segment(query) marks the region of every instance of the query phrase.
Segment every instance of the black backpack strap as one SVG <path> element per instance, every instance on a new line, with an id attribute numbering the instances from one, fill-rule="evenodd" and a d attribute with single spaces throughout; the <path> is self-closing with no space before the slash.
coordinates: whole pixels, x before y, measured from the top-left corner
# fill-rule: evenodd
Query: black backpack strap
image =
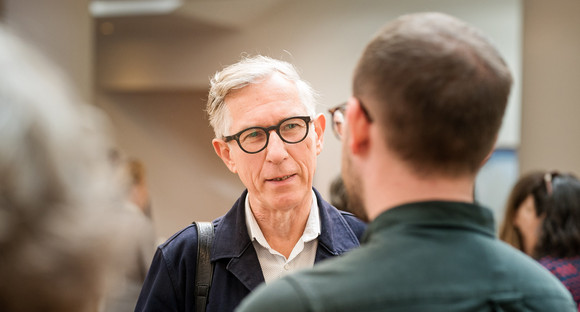
<path id="1" fill-rule="evenodd" d="M 210 251 L 214 235 L 214 225 L 210 222 L 193 222 L 196 225 L 198 236 L 197 261 L 195 283 L 195 290 L 196 312 L 204 312 L 206 309 L 206 305 L 208 300 L 210 287 L 211 286 L 213 271 L 213 266 L 210 260 Z"/>

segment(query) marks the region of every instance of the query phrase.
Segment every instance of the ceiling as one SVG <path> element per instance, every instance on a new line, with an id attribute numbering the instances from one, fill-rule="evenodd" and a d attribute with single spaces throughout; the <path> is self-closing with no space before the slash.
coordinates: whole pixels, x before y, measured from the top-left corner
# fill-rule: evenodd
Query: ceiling
<path id="1" fill-rule="evenodd" d="M 150 31 L 154 28 L 173 29 L 177 31 L 189 31 L 207 28 L 230 29 L 240 28 L 273 9 L 280 3 L 287 0 L 92 0 L 90 4 L 91 14 L 100 22 L 114 22 L 115 29 L 126 31 Z"/>

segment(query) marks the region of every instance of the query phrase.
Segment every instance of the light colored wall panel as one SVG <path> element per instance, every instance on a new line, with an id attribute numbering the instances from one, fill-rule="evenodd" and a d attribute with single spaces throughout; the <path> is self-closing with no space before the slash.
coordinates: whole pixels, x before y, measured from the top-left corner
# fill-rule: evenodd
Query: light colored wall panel
<path id="1" fill-rule="evenodd" d="M 138 158 L 144 163 L 152 202 L 153 219 L 159 236 L 166 238 L 184 226 L 194 221 L 210 221 L 226 212 L 244 189 L 236 176 L 229 172 L 214 152 L 211 143 L 213 133 L 204 114 L 199 113 L 205 107 L 201 98 L 206 95 L 194 92 L 174 91 L 116 92 L 100 95 L 99 103 L 112 117 L 119 145 L 125 155 Z"/>
<path id="2" fill-rule="evenodd" d="M 39 49 L 63 70 L 84 99 L 89 102 L 93 102 L 94 79 L 93 75 L 94 70 L 93 20 L 88 11 L 89 0 L 44 0 L 40 1 L 22 0 L 4 0 L 4 22 L 19 35 Z"/>
<path id="3" fill-rule="evenodd" d="M 260 53 L 292 62 L 300 69 L 303 75 L 320 93 L 319 112 L 326 112 L 327 108 L 343 101 L 350 96 L 352 73 L 357 60 L 365 45 L 376 31 L 389 20 L 403 13 L 433 10 L 449 12 L 479 27 L 496 42 L 515 74 L 517 82 L 509 109 L 514 110 L 505 124 L 509 130 L 501 139 L 507 147 L 519 143 L 519 89 L 521 21 L 521 2 L 500 0 L 486 1 L 444 0 L 438 1 L 416 0 L 410 1 L 358 0 L 318 0 L 314 1 L 282 1 L 241 27 L 205 29 L 201 31 L 172 29 L 169 33 L 151 27 L 145 32 L 99 37 L 98 80 L 106 95 L 112 90 L 183 89 L 200 90 L 200 98 L 204 98 L 210 76 L 222 67 L 238 60 L 243 53 L 253 54 Z M 216 171 L 207 172 L 207 175 L 224 175 L 223 185 L 232 185 L 233 197 L 239 194 L 234 176 L 228 176 L 225 167 L 217 159 L 209 143 L 210 137 L 201 140 L 193 138 L 193 132 L 176 133 L 188 128 L 178 123 L 168 124 L 163 122 L 163 111 L 170 109 L 169 103 L 158 100 L 156 107 L 151 101 L 147 109 L 153 117 L 147 124 L 128 125 L 128 120 L 141 113 L 142 107 L 132 99 L 109 97 L 102 103 L 110 111 L 118 126 L 120 139 L 127 151 L 147 160 L 153 179 L 163 178 L 158 173 L 167 170 L 177 170 L 166 166 L 173 166 L 185 171 L 197 172 L 202 168 L 216 167 Z M 219 185 L 201 184 L 206 191 L 198 193 L 193 192 L 194 178 L 205 182 L 209 176 L 198 175 L 180 175 L 176 174 L 151 183 L 154 196 L 154 214 L 162 220 L 156 221 L 159 232 L 165 236 L 179 229 L 194 219 L 207 219 L 207 208 L 215 206 L 230 208 L 231 198 L 214 196 Z M 330 181 L 340 172 L 340 145 L 328 127 L 323 152 L 319 157 L 315 185 L 327 198 Z M 174 128 L 174 134 L 183 138 L 187 148 L 205 152 L 209 158 L 194 157 L 186 158 L 179 156 L 180 147 L 171 140 L 162 140 L 150 134 L 168 126 Z M 201 121 L 196 115 L 203 115 L 202 105 L 192 100 L 188 109 L 191 120 Z M 158 154 L 160 150 L 165 150 L 163 164 L 149 161 L 149 154 Z M 216 218 L 223 212 L 221 208 L 211 210 Z M 144 140 L 137 148 L 135 140 Z"/>
<path id="4" fill-rule="evenodd" d="M 570 0 L 545 1 L 537 0 L 526 0 L 524 14 L 525 27 L 523 57 L 524 63 L 522 117 L 522 138 L 520 154 L 521 171 L 557 169 L 563 171 L 571 171 L 580 174 L 580 36 L 580 1 Z"/>

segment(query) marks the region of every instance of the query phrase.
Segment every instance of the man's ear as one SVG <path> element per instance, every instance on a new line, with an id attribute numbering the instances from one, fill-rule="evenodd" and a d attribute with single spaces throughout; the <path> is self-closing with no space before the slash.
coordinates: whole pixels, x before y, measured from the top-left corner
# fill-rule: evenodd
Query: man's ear
<path id="1" fill-rule="evenodd" d="M 361 107 L 358 99 L 351 97 L 346 113 L 346 123 L 347 125 L 345 130 L 348 131 L 348 142 L 343 143 L 347 144 L 353 155 L 362 154 L 367 153 L 370 146 L 370 129 L 371 123 L 367 118 Z"/>
<path id="2" fill-rule="evenodd" d="M 326 125 L 326 118 L 324 114 L 320 114 L 315 117 L 315 118 L 313 122 L 314 124 L 314 129 L 317 136 L 316 139 L 316 154 L 318 155 L 321 153 L 323 146 L 324 137 L 324 133 Z"/>
<path id="3" fill-rule="evenodd" d="M 228 145 L 225 141 L 220 139 L 215 138 L 212 140 L 212 144 L 217 155 L 221 158 L 224 163 L 232 173 L 237 173 L 237 169 L 235 163 L 231 157 L 230 151 L 231 153 L 231 151 Z"/>

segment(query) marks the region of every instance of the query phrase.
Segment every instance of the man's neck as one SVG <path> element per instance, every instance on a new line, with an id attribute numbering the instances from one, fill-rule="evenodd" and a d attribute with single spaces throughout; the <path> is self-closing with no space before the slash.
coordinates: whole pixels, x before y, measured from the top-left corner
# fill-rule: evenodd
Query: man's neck
<path id="1" fill-rule="evenodd" d="M 279 252 L 287 258 L 289 257 L 295 245 L 302 235 L 304 231 L 309 215 L 312 201 L 311 197 L 307 198 L 298 205 L 289 208 L 281 209 L 274 207 L 266 207 L 253 204 L 250 196 L 250 207 L 254 216 L 260 228 L 270 247 Z"/>
<path id="2" fill-rule="evenodd" d="M 435 200 L 440 201 L 473 202 L 474 177 L 467 175 L 453 178 L 442 176 L 421 177 L 411 172 L 404 164 L 398 163 L 389 163 L 376 166 L 367 166 L 367 176 L 369 178 L 364 180 L 365 188 L 364 192 L 365 204 L 369 220 L 372 220 L 385 211 L 392 208 L 406 203 Z M 372 168 L 386 168 L 385 172 L 378 170 L 372 170 Z"/>

